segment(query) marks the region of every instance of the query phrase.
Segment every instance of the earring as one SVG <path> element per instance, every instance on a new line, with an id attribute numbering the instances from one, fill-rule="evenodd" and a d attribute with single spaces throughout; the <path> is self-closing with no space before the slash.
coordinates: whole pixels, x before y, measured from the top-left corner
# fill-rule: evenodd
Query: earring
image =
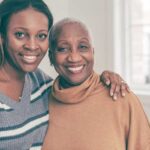
<path id="1" fill-rule="evenodd" d="M 0 67 L 3 65 L 4 61 L 4 51 L 2 41 L 1 34 L 0 37 Z"/>

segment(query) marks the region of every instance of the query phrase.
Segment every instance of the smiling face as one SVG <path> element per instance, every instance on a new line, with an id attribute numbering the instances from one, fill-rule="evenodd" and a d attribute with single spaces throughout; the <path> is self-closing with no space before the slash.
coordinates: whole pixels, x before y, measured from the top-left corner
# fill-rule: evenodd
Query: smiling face
<path id="1" fill-rule="evenodd" d="M 48 20 L 46 16 L 42 13 L 37 11 L 32 8 L 29 8 L 22 11 L 13 14 L 10 19 L 7 31 L 7 35 L 5 43 L 6 57 L 6 64 L 10 66 L 12 68 L 17 70 L 18 71 L 27 72 L 34 71 L 37 67 L 43 58 L 47 51 L 48 47 Z"/>
<path id="2" fill-rule="evenodd" d="M 93 65 L 94 61 L 93 54 L 93 49 L 90 36 L 87 30 L 79 23 L 67 23 L 62 26 L 60 32 L 57 36 L 57 41 L 56 48 L 53 53 L 53 64 L 56 70 L 61 77 L 61 79 L 65 80 L 65 81 L 69 87 L 72 86 L 78 85 L 85 81 L 91 74 L 93 71 Z"/>

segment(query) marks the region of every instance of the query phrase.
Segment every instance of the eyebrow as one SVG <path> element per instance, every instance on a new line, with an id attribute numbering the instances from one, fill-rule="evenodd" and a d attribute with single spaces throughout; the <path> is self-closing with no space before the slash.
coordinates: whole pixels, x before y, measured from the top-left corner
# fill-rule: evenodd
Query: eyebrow
<path id="1" fill-rule="evenodd" d="M 12 30 L 19 30 L 17 29 L 28 31 L 28 29 L 24 27 L 16 27 Z M 41 29 L 37 32 L 41 32 L 43 31 L 46 32 L 44 31 L 49 32 L 49 30 L 47 29 Z"/>
<path id="2" fill-rule="evenodd" d="M 89 38 L 85 37 L 81 37 L 80 39 L 89 41 Z"/>

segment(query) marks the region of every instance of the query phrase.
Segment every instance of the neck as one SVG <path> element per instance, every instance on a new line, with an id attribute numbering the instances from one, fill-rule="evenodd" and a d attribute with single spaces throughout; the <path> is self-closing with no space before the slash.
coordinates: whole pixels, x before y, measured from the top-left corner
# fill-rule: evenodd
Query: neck
<path id="1" fill-rule="evenodd" d="M 23 80 L 24 82 L 25 76 L 26 73 L 13 68 L 7 63 L 5 63 L 0 69 L 0 80 L 10 81 L 13 80 L 18 80 L 22 81 Z"/>
<path id="2" fill-rule="evenodd" d="M 68 88 L 74 86 L 70 84 L 66 81 L 66 80 L 61 77 L 60 78 L 59 82 L 60 88 Z"/>
<path id="3" fill-rule="evenodd" d="M 85 81 L 91 76 L 93 75 L 94 71 L 92 71 L 89 75 L 89 77 L 88 77 L 83 81 L 78 83 L 73 83 L 69 82 L 62 77 L 63 76 L 59 76 L 59 86 L 60 90 L 62 88 L 66 89 L 64 88 L 69 88 L 81 85 L 84 81 Z"/>
<path id="4" fill-rule="evenodd" d="M 83 82 L 75 84 L 74 84 L 70 82 L 69 82 L 63 78 L 61 76 L 59 82 L 60 88 L 65 88 L 63 89 L 67 88 L 71 88 L 72 87 L 77 86 L 83 83 Z"/>

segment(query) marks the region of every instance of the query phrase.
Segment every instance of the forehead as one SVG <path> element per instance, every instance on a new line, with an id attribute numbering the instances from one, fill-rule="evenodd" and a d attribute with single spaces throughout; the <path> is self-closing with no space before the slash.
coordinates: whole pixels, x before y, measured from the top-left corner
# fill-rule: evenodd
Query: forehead
<path id="1" fill-rule="evenodd" d="M 34 8 L 28 8 L 26 9 L 21 11 L 13 14 L 10 19 L 8 27 L 11 28 L 23 27 L 28 28 L 35 28 L 35 26 L 38 27 L 43 28 L 45 28 L 43 29 L 48 28 L 48 19 L 46 15 L 38 11 L 33 9 Z"/>
<path id="2" fill-rule="evenodd" d="M 77 22 L 78 23 L 74 22 L 76 23 L 67 23 L 61 26 L 60 29 L 60 33 L 58 38 L 59 38 L 63 36 L 67 37 L 72 36 L 79 37 L 77 36 L 81 37 L 85 37 L 90 38 L 90 36 L 89 32 L 85 26 Z"/>

